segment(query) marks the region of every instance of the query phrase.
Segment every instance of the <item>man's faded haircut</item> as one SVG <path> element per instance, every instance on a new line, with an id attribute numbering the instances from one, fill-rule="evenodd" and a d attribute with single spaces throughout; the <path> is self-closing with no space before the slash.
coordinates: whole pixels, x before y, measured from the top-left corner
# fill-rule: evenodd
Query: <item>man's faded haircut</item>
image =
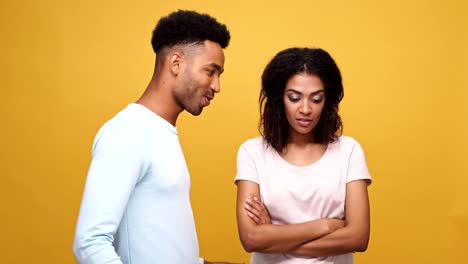
<path id="1" fill-rule="evenodd" d="M 206 39 L 217 43 L 224 49 L 228 46 L 230 39 L 230 34 L 226 26 L 220 23 L 214 18 L 206 14 L 201 14 L 194 11 L 183 10 L 179 10 L 161 18 L 153 31 L 152 39 L 151 41 L 154 52 L 158 53 L 162 48 L 169 47 L 180 44 L 195 44 L 204 42 Z"/>

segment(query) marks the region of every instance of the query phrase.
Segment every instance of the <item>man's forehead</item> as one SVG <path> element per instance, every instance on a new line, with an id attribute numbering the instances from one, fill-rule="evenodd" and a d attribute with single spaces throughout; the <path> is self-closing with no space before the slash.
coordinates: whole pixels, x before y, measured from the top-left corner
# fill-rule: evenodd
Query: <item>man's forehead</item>
<path id="1" fill-rule="evenodd" d="M 204 44 L 206 45 L 203 45 L 193 46 L 188 49 L 190 49 L 187 53 L 186 52 L 187 56 L 191 56 L 195 59 L 201 60 L 201 63 L 205 64 L 209 64 L 214 63 L 222 67 L 224 63 L 224 53 L 222 48 L 221 48 L 218 43 L 218 46 L 214 45 L 214 46 Z"/>
<path id="2" fill-rule="evenodd" d="M 188 52 L 192 52 L 198 55 L 202 54 L 213 55 L 224 55 L 223 49 L 222 49 L 218 43 L 208 40 L 206 40 L 206 41 L 188 44 L 187 43 L 186 48 Z"/>

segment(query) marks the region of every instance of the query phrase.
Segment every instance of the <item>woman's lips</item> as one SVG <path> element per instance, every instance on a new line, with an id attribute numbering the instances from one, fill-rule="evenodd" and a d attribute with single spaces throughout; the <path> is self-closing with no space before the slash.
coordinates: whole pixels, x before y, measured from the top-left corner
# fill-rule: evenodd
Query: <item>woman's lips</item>
<path id="1" fill-rule="evenodd" d="M 300 123 L 298 124 L 304 127 L 306 127 L 310 126 L 310 125 L 312 122 L 312 120 L 310 119 L 299 118 L 298 120 L 297 118 L 297 122 Z"/>

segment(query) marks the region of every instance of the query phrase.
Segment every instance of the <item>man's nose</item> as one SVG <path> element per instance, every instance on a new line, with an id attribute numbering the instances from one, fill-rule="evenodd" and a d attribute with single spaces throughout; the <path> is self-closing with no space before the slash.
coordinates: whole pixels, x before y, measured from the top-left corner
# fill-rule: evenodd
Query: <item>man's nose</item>
<path id="1" fill-rule="evenodd" d="M 215 93 L 219 93 L 220 91 L 220 82 L 219 77 L 215 77 L 211 84 L 211 88 Z"/>

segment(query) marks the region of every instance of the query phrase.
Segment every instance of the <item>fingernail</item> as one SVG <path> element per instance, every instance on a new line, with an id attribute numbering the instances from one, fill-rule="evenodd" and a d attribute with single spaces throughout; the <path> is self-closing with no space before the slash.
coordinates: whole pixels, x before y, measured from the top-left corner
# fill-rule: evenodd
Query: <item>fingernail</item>
<path id="1" fill-rule="evenodd" d="M 252 202 L 251 201 L 249 198 L 245 200 L 248 202 Z"/>
<path id="2" fill-rule="evenodd" d="M 253 197 L 253 198 L 256 202 L 258 200 L 257 197 Z"/>

